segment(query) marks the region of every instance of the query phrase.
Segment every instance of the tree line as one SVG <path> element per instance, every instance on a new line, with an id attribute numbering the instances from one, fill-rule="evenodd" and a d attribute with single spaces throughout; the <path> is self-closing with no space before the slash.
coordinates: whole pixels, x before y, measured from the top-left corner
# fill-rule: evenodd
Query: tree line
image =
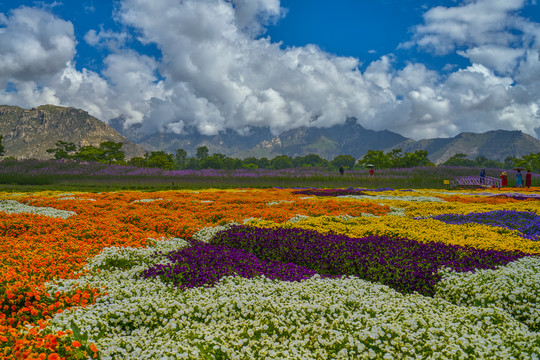
<path id="1" fill-rule="evenodd" d="M 441 165 L 465 167 L 495 168 L 508 169 L 516 167 L 521 167 L 536 172 L 540 172 L 540 152 L 538 153 L 531 153 L 527 155 L 524 155 L 520 158 L 512 156 L 507 156 L 503 162 L 488 159 L 484 156 L 480 155 L 473 159 L 469 159 L 466 154 L 460 153 L 454 155 Z"/>
<path id="2" fill-rule="evenodd" d="M 315 154 L 292 157 L 285 155 L 279 155 L 271 159 L 251 157 L 243 159 L 234 158 L 218 153 L 211 154 L 206 146 L 197 147 L 195 157 L 189 157 L 186 151 L 180 148 L 173 154 L 162 151 L 154 151 L 147 153 L 142 157 L 134 157 L 126 161 L 121 142 L 105 141 L 96 146 L 83 146 L 78 148 L 73 142 L 57 141 L 54 148 L 45 150 L 53 155 L 55 159 L 65 159 L 152 168 L 159 168 L 171 170 L 179 169 L 280 169 L 306 167 L 321 167 L 336 171 L 341 165 L 346 170 L 360 170 L 372 166 L 379 169 L 396 168 L 407 168 L 423 166 L 436 166 L 428 158 L 428 152 L 424 150 L 418 150 L 414 152 L 405 153 L 400 149 L 394 149 L 386 153 L 379 150 L 370 150 L 359 160 L 349 155 L 339 155 L 330 161 Z M 466 154 L 458 153 L 439 165 L 465 167 L 498 168 L 509 169 L 515 167 L 521 167 L 540 173 L 540 153 L 531 153 L 520 158 L 508 156 L 503 162 L 492 160 L 480 155 L 473 159 L 469 159 Z M 3 137 L 0 135 L 0 156 L 4 155 Z"/>

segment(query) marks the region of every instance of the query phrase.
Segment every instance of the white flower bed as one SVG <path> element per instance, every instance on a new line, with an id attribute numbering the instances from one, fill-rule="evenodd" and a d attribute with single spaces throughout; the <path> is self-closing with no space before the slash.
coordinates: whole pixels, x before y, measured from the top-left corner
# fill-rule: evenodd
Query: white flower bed
<path id="1" fill-rule="evenodd" d="M 116 248 L 106 249 L 88 264 L 89 274 L 75 280 L 62 280 L 57 284 L 48 284 L 49 293 L 75 286 L 106 287 L 107 294 L 99 298 L 94 305 L 58 314 L 51 321 L 55 329 L 68 329 L 72 320 L 93 341 L 103 329 L 105 336 L 96 342 L 103 359 L 196 359 L 220 357 L 230 359 L 511 359 L 537 359 L 540 352 L 540 336 L 499 308 L 456 306 L 442 299 L 434 299 L 418 295 L 403 295 L 385 286 L 364 281 L 356 278 L 322 279 L 317 276 L 305 281 L 292 283 L 258 278 L 253 279 L 225 278 L 213 288 L 198 288 L 182 291 L 155 279 L 143 280 L 137 275 L 150 264 L 164 261 L 152 256 L 156 250 L 164 252 L 187 245 L 181 238 L 157 243 L 146 249 Z M 122 264 L 123 270 L 113 264 Z"/>
<path id="2" fill-rule="evenodd" d="M 457 273 L 447 269 L 442 269 L 443 279 L 438 285 L 436 296 L 449 301 L 457 305 L 464 306 L 498 307 L 505 310 L 517 319 L 536 331 L 540 330 L 540 257 L 526 257 L 494 270 L 478 270 L 474 273 L 469 272 Z"/>
<path id="3" fill-rule="evenodd" d="M 0 211 L 2 211 L 10 214 L 13 213 L 26 213 L 42 215 L 52 217 L 56 217 L 66 219 L 77 214 L 72 211 L 61 210 L 50 207 L 37 207 L 24 204 L 14 200 L 0 200 Z"/>
<path id="4" fill-rule="evenodd" d="M 220 225 L 213 227 L 207 227 L 200 230 L 194 234 L 193 233 L 192 238 L 203 242 L 208 243 L 218 232 L 223 231 L 228 229 L 233 225 L 239 225 L 241 224 L 232 222 L 225 225 Z"/>

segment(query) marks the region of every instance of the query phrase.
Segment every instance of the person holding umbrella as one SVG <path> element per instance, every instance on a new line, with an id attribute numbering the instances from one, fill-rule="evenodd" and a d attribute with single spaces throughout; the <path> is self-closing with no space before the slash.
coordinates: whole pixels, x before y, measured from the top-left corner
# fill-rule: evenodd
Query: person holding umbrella
<path id="1" fill-rule="evenodd" d="M 370 176 L 373 176 L 374 174 L 374 168 L 373 170 L 374 165 L 372 164 L 367 164 L 366 167 L 370 168 L 369 172 Z"/>
<path id="2" fill-rule="evenodd" d="M 526 175 L 525 185 L 528 189 L 529 188 L 531 187 L 532 179 L 532 175 L 531 170 L 528 169 Z"/>

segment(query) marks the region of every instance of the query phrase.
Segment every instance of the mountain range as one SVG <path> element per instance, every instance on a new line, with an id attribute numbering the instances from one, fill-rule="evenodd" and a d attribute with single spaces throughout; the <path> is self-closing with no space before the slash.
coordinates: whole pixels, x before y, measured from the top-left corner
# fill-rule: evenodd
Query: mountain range
<path id="1" fill-rule="evenodd" d="M 387 152 L 393 149 L 402 149 L 402 152 L 413 152 L 419 150 L 426 150 L 431 161 L 438 165 L 457 153 L 465 153 L 470 159 L 480 155 L 493 160 L 503 161 L 507 156 L 520 156 L 540 152 L 540 140 L 519 131 L 498 130 L 481 133 L 461 133 L 451 138 L 441 138 L 425 139 L 417 141 L 388 130 L 380 131 L 365 129 L 352 117 L 343 124 L 325 128 L 303 127 L 286 131 L 278 135 L 273 135 L 268 127 L 252 127 L 246 136 L 230 130 L 211 136 L 201 134 L 190 128 L 185 134 L 163 133 L 141 134 L 137 126 L 125 128 L 122 119 L 111 119 L 108 125 L 82 110 L 46 105 L 27 110 L 12 106 L 0 106 L 0 135 L 4 135 L 5 156 L 12 156 L 20 158 L 51 158 L 46 149 L 55 147 L 55 142 L 61 140 L 74 143 L 79 146 L 92 145 L 96 146 L 107 140 L 124 143 L 123 148 L 127 158 L 142 156 L 145 152 L 162 150 L 171 153 L 180 148 L 185 149 L 189 156 L 195 156 L 197 147 L 206 146 L 210 153 L 219 153 L 232 157 L 244 158 L 249 157 L 263 157 L 272 158 L 279 155 L 287 155 L 292 157 L 316 154 L 330 160 L 339 155 L 350 155 L 359 159 L 370 150 L 380 150 Z"/>
<path id="2" fill-rule="evenodd" d="M 211 136 L 201 135 L 194 131 L 183 134 L 163 133 L 159 132 L 142 136 L 138 135 L 134 129 L 124 130 L 120 120 L 110 124 L 135 142 L 150 150 L 163 150 L 173 153 L 179 148 L 185 149 L 190 156 L 194 156 L 198 146 L 206 146 L 210 153 L 219 153 L 238 158 L 254 157 L 259 158 L 263 157 L 272 158 L 279 155 L 287 155 L 292 157 L 316 154 L 330 160 L 339 155 L 350 155 L 358 159 L 365 155 L 368 150 L 380 150 L 385 152 L 401 148 L 403 153 L 421 150 L 428 150 L 428 157 L 433 163 L 441 164 L 457 153 L 463 153 L 472 159 L 478 156 L 484 156 L 489 159 L 502 161 L 509 156 L 521 157 L 521 156 L 540 152 L 540 140 L 519 131 L 495 130 L 482 133 L 465 132 L 450 138 L 435 138 L 416 141 L 391 131 L 377 131 L 365 129 L 352 118 L 342 124 L 325 128 L 303 127 L 286 131 L 276 136 L 272 135 L 268 128 L 251 128 L 249 135 L 241 135 L 230 130 Z"/>

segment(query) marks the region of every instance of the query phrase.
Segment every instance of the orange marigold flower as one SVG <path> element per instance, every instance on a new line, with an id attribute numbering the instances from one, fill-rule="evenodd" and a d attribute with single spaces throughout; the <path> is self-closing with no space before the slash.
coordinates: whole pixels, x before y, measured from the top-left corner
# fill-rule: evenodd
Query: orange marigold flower
<path id="1" fill-rule="evenodd" d="M 76 340 L 72 342 L 72 346 L 76 348 L 80 347 L 81 345 L 79 341 Z"/>
<path id="2" fill-rule="evenodd" d="M 89 347 L 91 351 L 95 352 L 99 351 L 98 350 L 95 344 L 93 343 L 91 343 Z"/>
<path id="3" fill-rule="evenodd" d="M 60 356 L 56 353 L 53 353 L 48 356 L 48 360 L 60 360 Z"/>

